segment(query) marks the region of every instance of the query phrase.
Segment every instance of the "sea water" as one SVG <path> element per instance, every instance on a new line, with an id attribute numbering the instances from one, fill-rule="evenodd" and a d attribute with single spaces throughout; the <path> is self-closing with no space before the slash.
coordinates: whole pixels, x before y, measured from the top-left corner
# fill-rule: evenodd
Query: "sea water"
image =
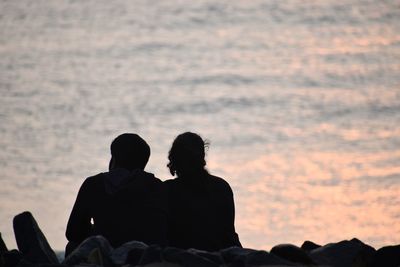
<path id="1" fill-rule="evenodd" d="M 299 245 L 307 239 L 323 244 L 356 237 L 376 247 L 400 242 L 400 58 L 400 3 L 395 0 L 320 0 L 273 0 L 127 1 L 29 0 L 13 1 L 1 0 L 0 8 L 0 231 L 9 247 L 15 247 L 12 226 L 12 217 L 25 209 L 32 212 L 53 248 L 62 250 L 66 242 L 64 235 L 67 221 L 79 187 L 86 177 L 107 170 L 110 142 L 121 132 L 137 132 L 147 140 L 153 151 L 147 169 L 163 180 L 172 179 L 166 167 L 168 150 L 175 136 L 185 131 L 197 132 L 211 142 L 207 155 L 207 166 L 210 172 L 226 179 L 233 188 L 236 207 L 236 229 L 244 246 L 269 250 L 274 244 L 289 243 Z"/>

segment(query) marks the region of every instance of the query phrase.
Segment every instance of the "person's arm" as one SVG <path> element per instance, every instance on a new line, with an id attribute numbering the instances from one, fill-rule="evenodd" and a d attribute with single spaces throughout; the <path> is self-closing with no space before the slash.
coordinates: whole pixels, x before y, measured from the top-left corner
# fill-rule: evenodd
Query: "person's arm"
<path id="1" fill-rule="evenodd" d="M 93 197 L 89 189 L 90 189 L 88 179 L 86 179 L 82 185 L 79 191 L 68 222 L 66 232 L 67 241 L 79 243 L 85 239 L 90 236 L 92 225 L 91 225 L 90 202 L 92 197 Z"/>
<path id="2" fill-rule="evenodd" d="M 229 213 L 229 217 L 228 215 L 229 221 L 229 229 L 228 227 L 229 234 L 228 232 L 229 239 L 228 243 L 230 243 L 229 246 L 235 246 L 242 247 L 242 246 L 239 240 L 239 237 L 235 230 L 235 224 L 234 226 L 235 218 L 235 208 L 233 192 L 230 186 L 228 184 L 229 205 L 229 209 L 228 207 Z"/>

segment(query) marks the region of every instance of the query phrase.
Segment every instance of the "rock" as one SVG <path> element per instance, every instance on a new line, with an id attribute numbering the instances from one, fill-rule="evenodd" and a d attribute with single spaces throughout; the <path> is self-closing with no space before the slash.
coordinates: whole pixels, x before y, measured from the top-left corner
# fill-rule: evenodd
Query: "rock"
<path id="1" fill-rule="evenodd" d="M 151 245 L 145 249 L 138 263 L 138 265 L 144 265 L 158 262 L 162 262 L 161 255 L 161 249 L 159 246 L 155 245 Z"/>
<path id="2" fill-rule="evenodd" d="M 57 264 L 59 263 L 55 253 L 51 248 L 45 237 L 39 227 L 37 223 L 30 212 L 24 212 L 14 217 L 13 224 L 16 240 L 19 251 L 23 254 L 24 258 L 30 262 L 34 263 L 38 263 Z"/>
<path id="3" fill-rule="evenodd" d="M 380 266 L 389 267 L 396 267 L 400 266 L 400 245 L 395 245 L 397 246 L 389 246 L 383 247 L 377 250 L 372 260 L 371 261 L 370 267 L 382 267 Z"/>
<path id="4" fill-rule="evenodd" d="M 292 266 L 293 264 L 287 261 L 265 251 L 259 250 L 261 251 L 251 249 L 235 247 L 224 249 L 220 251 L 221 255 L 226 263 L 230 266 L 238 267 L 245 266 L 280 265 Z"/>
<path id="5" fill-rule="evenodd" d="M 228 263 L 232 263 L 237 262 L 235 263 L 242 262 L 243 264 L 246 262 L 246 258 L 251 252 L 255 251 L 255 250 L 247 248 L 233 247 L 229 247 L 231 248 L 226 248 L 222 250 L 220 250 L 220 254 L 224 261 L 224 262 Z"/>
<path id="6" fill-rule="evenodd" d="M 137 252 L 140 252 L 140 257 L 136 257 L 137 259 L 136 264 L 138 263 L 143 253 L 148 247 L 145 243 L 138 241 L 132 241 L 126 243 L 119 247 L 113 250 L 111 257 L 112 260 L 114 264 L 121 265 L 127 263 L 127 258 L 131 251 L 136 251 L 131 254 L 131 256 L 130 261 L 136 261 L 131 258 L 135 256 L 133 255 L 137 255 Z M 128 263 L 132 264 L 132 262 Z"/>
<path id="7" fill-rule="evenodd" d="M 1 233 L 0 234 L 0 267 L 2 267 L 6 266 L 6 260 L 4 256 L 5 254 L 9 252 L 6 245 L 5 244 L 2 238 Z"/>
<path id="8" fill-rule="evenodd" d="M 311 241 L 306 241 L 301 245 L 301 249 L 303 249 L 305 251 L 309 252 L 322 246 L 320 245 L 319 245 Z"/>
<path id="9" fill-rule="evenodd" d="M 285 260 L 265 251 L 260 250 L 258 251 L 254 251 L 249 254 L 246 258 L 246 266 L 261 266 L 276 265 L 293 266 L 294 264 L 290 262 Z"/>
<path id="10" fill-rule="evenodd" d="M 80 244 L 76 242 L 69 241 L 66 246 L 65 251 L 65 258 L 69 256 Z"/>
<path id="11" fill-rule="evenodd" d="M 145 250 L 145 248 L 134 248 L 130 250 L 125 261 L 125 264 L 128 264 L 132 266 L 135 266 L 139 264 L 140 260 L 142 257 Z"/>
<path id="12" fill-rule="evenodd" d="M 178 264 L 185 267 L 218 267 L 219 265 L 208 259 L 192 252 L 196 251 L 194 250 L 186 250 L 170 247 L 168 247 L 163 250 L 162 254 L 163 260 L 167 262 L 172 263 Z"/>
<path id="13" fill-rule="evenodd" d="M 221 250 L 220 253 L 221 257 L 223 258 L 224 262 L 232 266 L 238 267 L 243 266 L 245 266 L 246 260 L 246 258 L 250 253 L 256 251 L 254 250 L 245 248 L 235 247 L 232 247 Z"/>
<path id="14" fill-rule="evenodd" d="M 0 231 L 0 253 L 6 252 L 8 251 L 7 247 L 2 238 L 1 233 Z"/>
<path id="15" fill-rule="evenodd" d="M 306 252 L 302 249 L 294 245 L 290 244 L 281 244 L 276 246 L 275 246 L 271 249 L 270 253 L 288 261 L 296 263 L 309 264 L 315 264 L 314 262 Z"/>
<path id="16" fill-rule="evenodd" d="M 82 263 L 87 263 L 90 254 L 96 249 L 99 249 L 96 253 L 100 254 L 104 263 L 108 263 L 112 262 L 111 256 L 113 249 L 109 243 L 104 237 L 100 236 L 92 236 L 83 241 L 79 246 L 66 257 L 62 263 L 68 265 L 76 265 Z"/>
<path id="17" fill-rule="evenodd" d="M 87 263 L 101 266 L 105 266 L 105 265 L 104 261 L 103 256 L 99 248 L 94 248 L 90 253 L 87 258 Z"/>
<path id="18" fill-rule="evenodd" d="M 15 249 L 10 251 L 4 252 L 1 254 L 2 262 L 3 265 L 1 266 L 10 267 L 14 267 L 18 265 L 23 260 L 23 256 L 22 253 Z"/>
<path id="19" fill-rule="evenodd" d="M 64 260 L 65 256 L 65 252 L 63 251 L 55 251 L 57 258 L 60 263 Z"/>
<path id="20" fill-rule="evenodd" d="M 220 265 L 224 264 L 224 261 L 221 255 L 217 252 L 210 252 L 201 250 L 193 249 L 188 249 L 189 252 L 207 259 L 218 265 Z"/>
<path id="21" fill-rule="evenodd" d="M 359 266 L 364 266 L 360 263 L 366 263 L 370 261 L 375 253 L 375 249 L 365 244 L 357 239 L 353 239 L 349 241 L 345 240 L 337 243 L 332 243 L 313 250 L 309 253 L 313 261 L 321 265 L 328 265 L 334 267 L 355 267 L 355 263 Z"/>

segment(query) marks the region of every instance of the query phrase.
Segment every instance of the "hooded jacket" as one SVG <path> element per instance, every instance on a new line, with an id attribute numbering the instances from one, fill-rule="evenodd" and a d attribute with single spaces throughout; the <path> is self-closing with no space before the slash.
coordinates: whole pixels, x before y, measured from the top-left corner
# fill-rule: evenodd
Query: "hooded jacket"
<path id="1" fill-rule="evenodd" d="M 166 245 L 166 221 L 167 215 L 164 197 L 164 192 L 161 181 L 152 174 L 146 172 L 138 169 L 131 171 L 125 169 L 119 168 L 90 177 L 85 180 L 80 189 L 69 219 L 66 232 L 67 239 L 71 242 L 79 243 L 88 237 L 94 235 L 102 235 L 110 242 L 112 246 L 117 247 L 126 242 L 134 240 L 141 241 L 148 244 L 153 244 Z"/>

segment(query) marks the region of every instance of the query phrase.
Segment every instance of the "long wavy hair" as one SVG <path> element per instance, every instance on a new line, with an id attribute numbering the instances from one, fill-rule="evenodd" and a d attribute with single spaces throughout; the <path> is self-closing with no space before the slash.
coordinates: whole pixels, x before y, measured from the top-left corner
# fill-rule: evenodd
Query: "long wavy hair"
<path id="1" fill-rule="evenodd" d="M 190 132 L 186 132 L 177 136 L 174 141 L 168 155 L 169 162 L 167 165 L 170 171 L 171 175 L 177 175 L 177 176 L 197 174 L 208 172 L 205 168 L 206 164 L 205 157 L 205 151 L 209 146 L 209 142 L 202 139 L 198 134 Z"/>

